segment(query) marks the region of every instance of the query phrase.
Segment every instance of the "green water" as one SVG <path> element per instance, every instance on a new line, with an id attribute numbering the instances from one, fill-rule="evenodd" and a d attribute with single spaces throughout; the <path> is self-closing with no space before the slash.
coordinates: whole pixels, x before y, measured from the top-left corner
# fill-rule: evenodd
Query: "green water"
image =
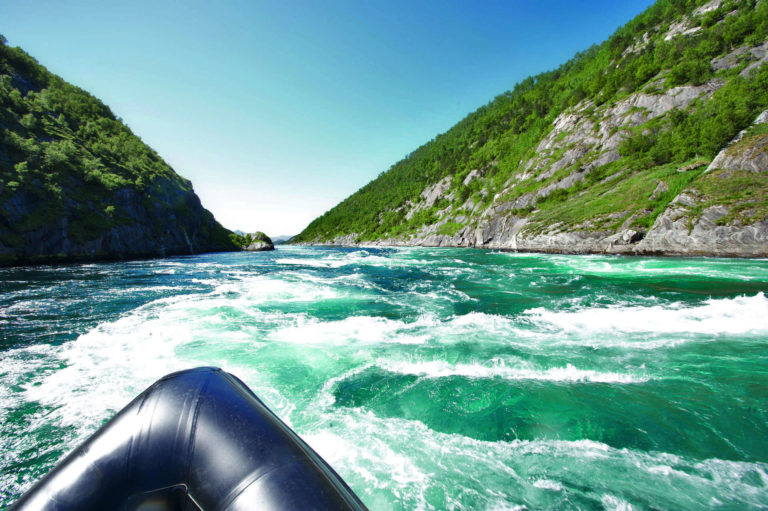
<path id="1" fill-rule="evenodd" d="M 371 509 L 751 509 L 768 507 L 768 297 L 768 260 L 668 259 L 515 254 L 463 249 L 345 249 L 281 247 L 274 253 L 219 254 L 152 261 L 0 270 L 0 508 L 5 508 L 60 458 L 153 381 L 170 371 L 200 365 L 218 365 L 239 376 L 341 474 Z"/>

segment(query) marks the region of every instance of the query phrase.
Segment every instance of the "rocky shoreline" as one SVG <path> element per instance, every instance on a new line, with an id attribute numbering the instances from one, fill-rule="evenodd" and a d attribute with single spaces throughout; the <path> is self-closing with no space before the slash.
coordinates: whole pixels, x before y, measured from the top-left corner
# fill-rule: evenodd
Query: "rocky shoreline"
<path id="1" fill-rule="evenodd" d="M 432 233 L 420 237 L 398 238 L 357 242 L 354 235 L 339 237 L 329 242 L 315 243 L 310 245 L 350 246 L 433 247 L 467 247 L 519 252 L 656 256 L 692 256 L 754 258 L 768 257 L 768 220 L 749 225 L 718 225 L 717 221 L 728 213 L 727 207 L 717 206 L 704 209 L 696 222 L 690 227 L 687 211 L 697 205 L 696 198 L 688 194 L 680 194 L 658 219 L 646 234 L 629 228 L 618 232 L 604 231 L 574 231 L 528 236 L 520 233 L 526 219 L 504 218 L 494 218 L 484 227 L 450 236 Z"/>
<path id="2" fill-rule="evenodd" d="M 316 242 L 309 245 L 349 246 L 434 247 L 469 247 L 521 252 L 655 256 L 696 256 L 750 258 L 768 257 L 768 219 L 749 225 L 719 225 L 718 221 L 728 213 L 728 208 L 717 206 L 704 209 L 696 222 L 691 226 L 686 212 L 698 205 L 695 196 L 681 193 L 658 219 L 646 234 L 629 228 L 618 232 L 604 231 L 573 231 L 526 236 L 520 232 L 526 223 L 525 219 L 500 217 L 493 219 L 484 227 L 452 236 L 430 233 L 420 237 L 396 238 L 356 242 L 356 234 L 337 238 L 329 242 Z"/>

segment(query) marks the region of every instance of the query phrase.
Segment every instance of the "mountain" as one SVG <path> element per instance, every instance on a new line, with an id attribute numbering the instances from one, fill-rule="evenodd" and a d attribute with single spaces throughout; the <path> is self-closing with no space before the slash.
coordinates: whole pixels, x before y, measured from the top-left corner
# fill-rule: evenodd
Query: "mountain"
<path id="1" fill-rule="evenodd" d="M 272 238 L 275 244 L 285 244 L 290 242 L 295 236 L 296 235 L 280 235 Z"/>
<path id="2" fill-rule="evenodd" d="M 171 255 L 241 249 L 231 236 L 201 204 L 190 182 L 177 174 L 158 154 L 145 144 L 99 100 L 48 71 L 22 50 L 7 46 L 5 38 L 0 36 L 0 206 L 0 264 L 23 264 L 51 261 L 84 260 Z"/>
<path id="3" fill-rule="evenodd" d="M 544 252 L 768 256 L 768 92 L 768 0 L 710 1 L 660 0 L 599 45 L 591 47 L 553 71 L 530 77 L 463 119 L 451 129 L 422 146 L 309 225 L 293 242 L 302 243 L 469 246 Z"/>

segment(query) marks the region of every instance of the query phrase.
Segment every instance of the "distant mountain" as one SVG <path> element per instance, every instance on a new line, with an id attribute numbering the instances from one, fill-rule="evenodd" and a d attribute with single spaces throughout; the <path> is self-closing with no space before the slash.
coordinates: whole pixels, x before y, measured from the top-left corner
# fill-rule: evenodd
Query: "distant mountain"
<path id="1" fill-rule="evenodd" d="M 201 204 L 189 181 L 178 175 L 158 154 L 145 144 L 99 100 L 49 72 L 21 49 L 7 46 L 5 38 L 0 36 L 0 219 L 0 264 L 25 264 L 39 262 L 170 255 L 232 250 L 241 248 Z"/>
<path id="2" fill-rule="evenodd" d="M 284 244 L 289 242 L 296 236 L 294 235 L 279 235 L 281 236 L 276 236 L 272 238 L 273 242 L 276 244 Z"/>
<path id="3" fill-rule="evenodd" d="M 555 70 L 524 80 L 418 149 L 309 225 L 293 242 L 302 243 L 468 246 L 549 252 L 768 256 L 768 0 L 660 0 L 601 44 L 589 48 Z"/>

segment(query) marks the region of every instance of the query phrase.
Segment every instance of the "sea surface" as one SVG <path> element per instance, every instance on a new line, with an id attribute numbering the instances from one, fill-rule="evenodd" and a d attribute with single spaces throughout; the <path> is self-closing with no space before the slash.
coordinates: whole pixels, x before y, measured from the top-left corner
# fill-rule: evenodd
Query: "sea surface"
<path id="1" fill-rule="evenodd" d="M 5 509 L 52 465 L 155 380 L 171 371 L 202 365 L 218 365 L 238 376 L 337 470 L 371 509 L 768 509 L 768 260 L 676 259 L 520 254 L 464 249 L 352 249 L 279 246 L 275 252 L 216 254 L 144 261 L 0 269 L 0 509 Z"/>

